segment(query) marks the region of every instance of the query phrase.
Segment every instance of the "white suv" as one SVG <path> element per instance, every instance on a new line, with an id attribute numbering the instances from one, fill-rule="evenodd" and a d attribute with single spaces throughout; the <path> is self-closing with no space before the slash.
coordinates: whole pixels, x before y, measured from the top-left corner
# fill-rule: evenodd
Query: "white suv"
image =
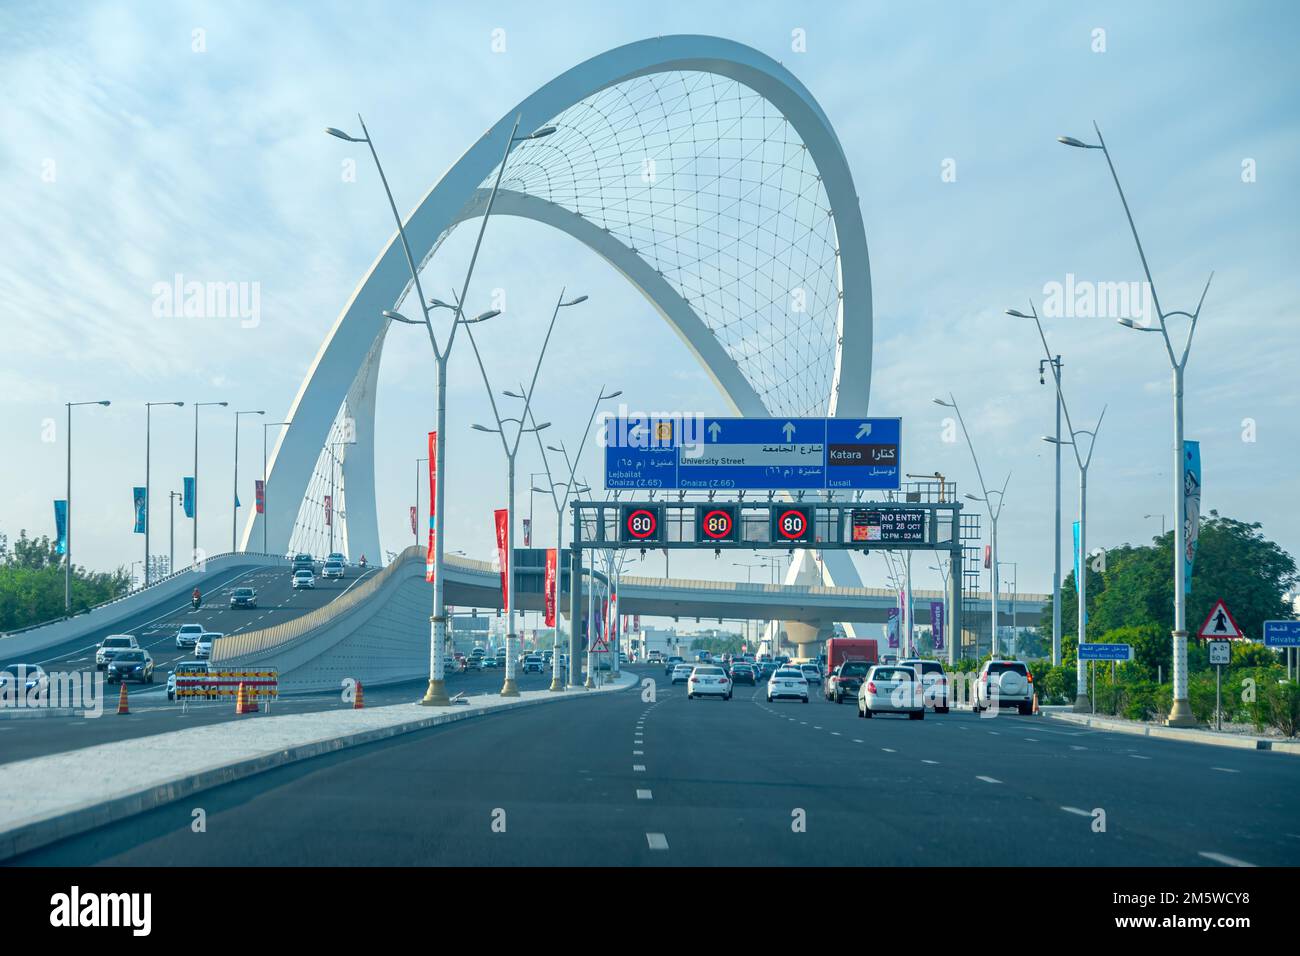
<path id="1" fill-rule="evenodd" d="M 977 712 L 994 707 L 1016 706 L 1022 715 L 1032 714 L 1034 692 L 1033 679 L 1026 665 L 1021 661 L 999 659 L 985 662 L 979 673 L 975 688 L 973 709 Z"/>

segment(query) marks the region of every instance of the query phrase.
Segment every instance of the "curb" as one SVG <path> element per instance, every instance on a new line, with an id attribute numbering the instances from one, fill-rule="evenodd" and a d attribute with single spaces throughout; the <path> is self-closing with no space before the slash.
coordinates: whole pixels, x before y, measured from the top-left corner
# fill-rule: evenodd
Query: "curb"
<path id="1" fill-rule="evenodd" d="M 1188 728 L 1175 728 L 1125 722 L 1091 716 L 1062 713 L 1048 714 L 1052 719 L 1096 729 L 1138 736 L 1238 749 L 1276 752 L 1300 756 L 1300 741 L 1277 740 L 1247 735 L 1229 735 L 1207 730 Z"/>
<path id="2" fill-rule="evenodd" d="M 107 800 L 95 801 L 43 819 L 39 819 L 0 833 L 0 862 L 60 841 L 149 811 L 192 795 L 284 766 L 346 749 L 443 725 L 548 703 L 589 699 L 591 694 L 567 693 L 512 702 L 475 710 L 442 712 L 405 722 L 311 742 L 182 776 Z M 596 693 L 610 693 L 636 688 L 640 682 L 636 680 L 625 687 L 603 689 Z M 417 703 L 408 706 L 422 707 Z"/>
<path id="3" fill-rule="evenodd" d="M 17 708 L 4 707 L 0 709 L 0 720 L 31 719 L 46 717 L 70 717 L 88 713 L 84 708 L 26 707 Z"/>

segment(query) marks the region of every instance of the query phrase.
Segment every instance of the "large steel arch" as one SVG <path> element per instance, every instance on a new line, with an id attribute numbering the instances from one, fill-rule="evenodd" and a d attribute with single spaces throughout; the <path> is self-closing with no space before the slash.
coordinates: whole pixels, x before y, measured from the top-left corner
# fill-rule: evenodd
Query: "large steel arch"
<path id="1" fill-rule="evenodd" d="M 813 162 L 833 219 L 838 307 L 835 323 L 833 370 L 825 407 L 827 415 L 865 415 L 870 387 L 872 335 L 871 285 L 865 231 L 847 160 L 826 115 L 806 88 L 783 66 L 760 52 L 733 41 L 708 36 L 670 36 L 636 42 L 601 54 L 556 77 L 503 116 L 436 182 L 404 223 L 417 260 L 426 260 L 456 224 L 482 213 L 481 185 L 495 169 L 516 119 L 523 130 L 536 129 L 600 91 L 652 74 L 686 72 L 714 74 L 743 85 L 773 105 L 798 134 Z M 409 289 L 410 276 L 395 232 L 343 307 L 304 379 L 287 417 L 294 423 L 278 439 L 268 470 L 268 550 L 282 552 L 288 548 L 298 509 L 323 446 L 345 403 L 359 442 L 342 466 L 349 491 L 348 538 L 353 553 L 380 554 L 374 488 L 373 432 L 375 379 L 387 325 L 379 316 L 399 304 Z M 695 309 L 638 251 L 559 205 L 509 189 L 499 195 L 494 212 L 533 219 L 566 232 L 602 256 L 639 288 L 698 358 L 734 409 L 745 415 L 769 414 L 762 398 Z M 253 513 L 245 526 L 241 548 L 261 547 L 263 516 Z"/>

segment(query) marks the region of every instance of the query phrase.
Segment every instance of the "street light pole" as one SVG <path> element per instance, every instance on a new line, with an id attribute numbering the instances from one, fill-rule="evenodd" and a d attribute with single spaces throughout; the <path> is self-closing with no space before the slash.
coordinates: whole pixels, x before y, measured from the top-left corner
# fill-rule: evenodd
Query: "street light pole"
<path id="1" fill-rule="evenodd" d="M 1161 538 L 1166 532 L 1166 524 L 1165 526 L 1166 515 L 1162 513 L 1160 514 L 1150 513 L 1152 514 L 1145 514 L 1143 519 L 1150 519 L 1155 517 L 1159 517 L 1161 521 Z"/>
<path id="2" fill-rule="evenodd" d="M 1077 621 L 1077 638 L 1079 645 L 1087 642 L 1087 552 L 1086 539 L 1087 471 L 1092 459 L 1098 432 L 1106 410 L 1105 405 L 1093 431 L 1074 429 L 1061 386 L 1059 365 L 1052 365 L 1056 385 L 1059 409 L 1064 414 L 1067 428 L 1071 436 L 1070 441 L 1044 436 L 1044 440 L 1056 445 L 1058 450 L 1062 444 L 1069 444 L 1073 449 L 1080 475 L 1079 496 L 1079 539 L 1077 547 L 1078 569 L 1076 576 L 1076 586 L 1078 598 Z M 1076 651 L 1076 691 L 1075 712 L 1091 711 L 1087 685 L 1087 671 L 1080 653 Z M 1033 318 L 1046 356 L 1049 361 L 1052 355 L 1034 305 L 1031 300 L 1029 314 L 1013 309 L 1006 310 L 1006 314 L 1018 318 Z M 1090 435 L 1090 441 L 1087 456 L 1082 455 L 1076 439 L 1081 434 Z M 1055 604 L 1060 603 L 1058 594 Z"/>
<path id="3" fill-rule="evenodd" d="M 262 475 L 263 497 L 263 515 L 262 519 L 263 531 L 263 554 L 267 553 L 267 525 L 269 521 L 269 493 L 267 485 L 267 429 L 273 427 L 291 426 L 291 420 L 277 423 L 263 423 L 263 464 Z"/>
<path id="4" fill-rule="evenodd" d="M 1062 621 L 1060 604 L 1061 560 L 1061 446 L 1059 442 L 1061 436 L 1062 401 L 1061 388 L 1055 389 L 1055 436 L 1058 442 L 1055 448 L 1055 478 L 1054 539 L 1053 606 L 1052 664 L 1055 668 L 1060 665 Z M 1049 365 L 1053 368 L 1054 380 L 1059 384 L 1062 366 L 1060 354 L 1039 361 L 1040 385 L 1045 384 L 1045 370 Z"/>
<path id="5" fill-rule="evenodd" d="M 192 479 L 192 516 L 193 534 L 191 566 L 198 564 L 199 549 L 197 541 L 198 510 L 198 466 L 199 444 L 199 408 L 208 406 L 227 407 L 229 402 L 223 401 L 219 402 L 196 402 L 193 406 L 195 410 L 194 453 L 194 473 Z"/>
<path id="6" fill-rule="evenodd" d="M 1010 471 L 1001 491 L 996 490 L 990 491 L 985 485 L 975 451 L 954 395 L 950 393 L 949 401 L 934 399 L 935 404 L 952 408 L 956 413 L 973 460 L 982 491 L 982 497 L 966 494 L 968 499 L 985 503 L 991 526 L 991 550 L 990 559 L 991 581 L 991 652 L 994 659 L 998 657 L 998 633 L 999 587 L 997 564 L 997 531 L 998 521 L 1005 499 L 1005 491 L 1010 479 Z M 994 494 L 998 495 L 998 505 L 995 511 L 989 498 Z"/>
<path id="7" fill-rule="evenodd" d="M 362 118 L 357 116 L 364 134 L 357 138 L 334 128 L 326 128 L 327 133 L 345 141 L 367 143 L 396 223 L 401 243 L 423 318 L 422 322 L 408 319 L 395 311 L 384 311 L 386 319 L 425 326 L 433 351 L 437 374 L 435 475 L 437 479 L 433 511 L 435 523 L 445 515 L 446 459 L 446 383 L 448 362 L 458 328 L 467 322 L 480 321 L 498 314 L 497 310 L 485 313 L 473 320 L 465 319 L 462 308 L 510 151 L 517 142 L 545 137 L 555 132 L 555 127 L 543 127 L 523 137 L 516 136 L 520 118 L 516 118 L 488 199 L 460 294 L 454 306 L 454 316 L 445 347 L 440 346 L 430 318 L 430 308 L 447 304 L 426 301 L 419 275 L 402 221 L 372 140 Z M 444 676 L 447 623 L 445 604 L 444 559 L 444 537 L 435 525 L 430 526 L 434 534 L 434 568 L 433 611 L 431 615 L 431 653 L 429 686 L 421 703 L 427 706 L 450 706 L 450 700 L 446 693 Z"/>
<path id="8" fill-rule="evenodd" d="M 72 444 L 71 426 L 72 420 L 72 408 L 88 405 L 110 406 L 112 401 L 102 400 L 89 402 L 73 402 L 65 403 L 67 410 L 66 453 L 67 457 L 66 468 L 65 533 L 65 613 L 71 613 L 72 547 L 72 505 L 71 490 Z"/>
<path id="9" fill-rule="evenodd" d="M 538 432 L 550 426 L 549 421 L 529 427 L 525 424 L 530 419 L 531 402 L 539 372 L 561 308 L 577 305 L 588 299 L 585 294 L 565 302 L 563 288 L 557 299 L 545 337 L 537 356 L 531 380 L 526 393 L 506 393 L 511 397 L 523 399 L 523 407 L 519 418 L 503 418 L 500 414 L 488 374 L 471 328 L 467 326 L 467 334 L 473 350 L 497 425 L 495 429 L 476 424 L 472 426 L 475 430 L 497 433 L 500 437 L 508 468 L 506 575 L 506 599 L 508 618 L 507 643 L 507 659 L 501 696 L 512 697 L 519 695 L 516 678 L 516 662 L 513 656 L 516 623 L 513 612 L 516 588 L 513 577 L 515 541 L 514 530 L 514 478 L 516 457 L 522 435 L 526 432 Z M 506 422 L 518 423 L 512 440 L 506 436 Z"/>
<path id="10" fill-rule="evenodd" d="M 178 407 L 183 407 L 184 403 L 180 401 L 174 402 L 146 402 L 146 472 L 144 525 L 145 545 L 144 586 L 148 586 L 150 582 L 150 544 L 151 506 L 150 469 L 151 451 L 151 409 L 156 405 L 172 405 Z"/>
<path id="11" fill-rule="evenodd" d="M 576 466 L 581 459 L 585 444 L 601 402 L 618 397 L 623 393 L 620 389 L 607 394 L 602 385 L 581 438 L 574 458 L 570 459 L 567 450 L 561 442 L 559 446 L 546 446 L 542 441 L 531 406 L 527 416 L 536 436 L 556 514 L 556 559 L 557 565 L 554 588 L 555 623 L 553 632 L 552 681 L 550 688 L 552 692 L 564 691 L 568 676 L 562 678 L 560 661 L 561 633 L 560 623 L 561 561 L 563 557 L 564 511 L 573 495 L 591 491 L 590 487 L 575 483 Z M 553 482 L 547 454 L 547 449 L 562 455 L 568 468 L 567 481 Z M 571 601 L 570 614 L 571 635 L 576 634 L 581 618 L 580 610 Z M 570 672 L 576 660 L 576 653 L 571 645 Z M 564 488 L 564 495 L 556 495 L 556 487 Z M 574 593 L 571 580 L 570 594 Z M 571 575 L 577 570 L 571 568 Z"/>
<path id="12" fill-rule="evenodd" d="M 238 550 L 237 537 L 238 513 L 238 461 L 240 416 L 248 414 L 265 415 L 265 410 L 235 411 L 234 463 L 233 474 L 232 509 L 232 554 Z"/>
<path id="13" fill-rule="evenodd" d="M 1184 375 L 1201 309 L 1214 275 L 1210 274 L 1194 312 L 1179 310 L 1166 313 L 1161 309 L 1156 288 L 1134 221 L 1112 160 L 1098 125 L 1093 122 L 1099 143 L 1089 144 L 1068 136 L 1057 137 L 1063 145 L 1085 149 L 1100 149 L 1105 157 L 1132 233 L 1159 321 L 1158 327 L 1137 324 L 1130 318 L 1118 318 L 1120 324 L 1139 331 L 1161 333 L 1171 367 L 1174 417 L 1173 466 L 1173 514 L 1175 518 L 1173 558 L 1175 591 L 1174 612 L 1174 628 L 1172 634 L 1173 700 L 1167 724 L 1171 726 L 1196 726 L 1188 697 L 1188 684 L 1186 606 L 1186 572 L 1188 524 L 1185 501 L 1186 455 L 1184 441 Z M 1190 324 L 1180 355 L 1176 352 L 1168 331 L 1167 320 L 1176 316 L 1187 318 Z"/>

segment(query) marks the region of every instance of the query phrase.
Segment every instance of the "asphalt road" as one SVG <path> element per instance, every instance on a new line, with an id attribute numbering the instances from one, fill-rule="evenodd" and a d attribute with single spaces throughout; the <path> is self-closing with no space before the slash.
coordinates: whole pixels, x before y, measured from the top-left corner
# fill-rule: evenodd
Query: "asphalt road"
<path id="1" fill-rule="evenodd" d="M 1039 718 L 952 713 L 916 721 L 893 717 L 859 720 L 855 707 L 824 702 L 766 704 L 761 690 L 742 689 L 732 701 L 688 701 L 656 671 L 657 701 L 647 702 L 634 691 L 490 716 L 341 752 L 249 778 L 30 854 L 16 863 L 55 865 L 819 865 L 1203 866 L 1299 864 L 1300 760 L 1290 756 L 1112 735 Z M 207 811 L 206 833 L 190 831 L 195 806 Z M 1105 832 L 1094 832 L 1095 810 L 1105 813 Z"/>

